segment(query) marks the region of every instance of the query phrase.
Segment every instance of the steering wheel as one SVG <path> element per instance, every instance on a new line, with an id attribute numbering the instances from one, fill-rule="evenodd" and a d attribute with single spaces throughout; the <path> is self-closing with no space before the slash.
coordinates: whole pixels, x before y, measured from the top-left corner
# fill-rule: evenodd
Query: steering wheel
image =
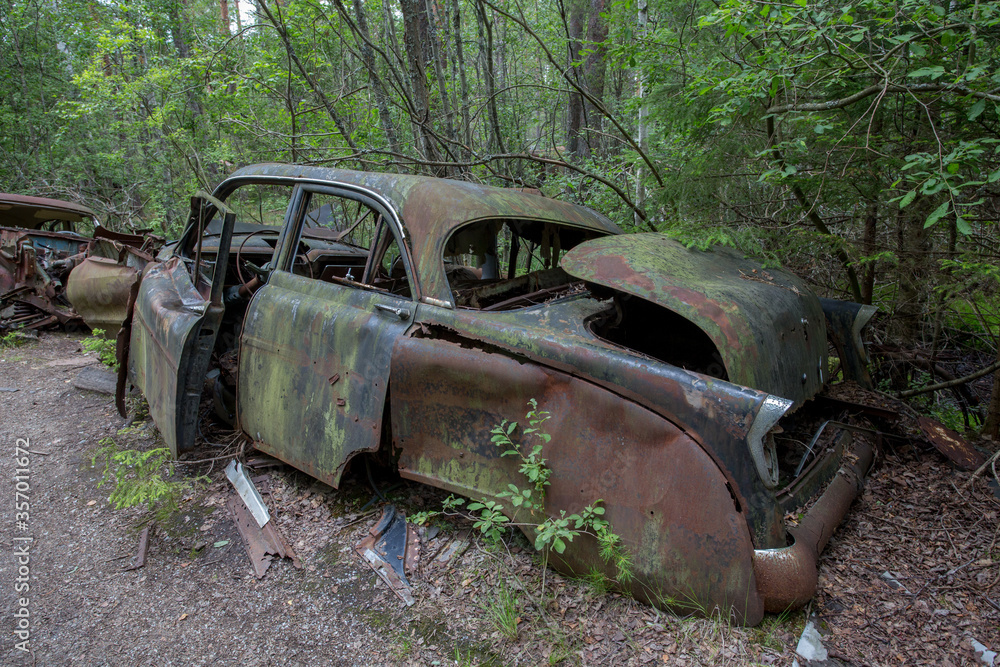
<path id="1" fill-rule="evenodd" d="M 257 234 L 272 231 L 270 230 L 257 230 L 247 235 L 240 244 L 237 250 L 236 257 L 236 268 L 238 280 L 242 284 L 247 284 L 248 280 L 244 277 L 243 270 L 244 266 L 255 277 L 259 278 L 262 283 L 266 283 L 269 276 L 273 269 L 271 260 L 259 267 L 248 260 L 242 260 L 242 251 L 247 241 L 253 236 Z M 301 264 L 305 266 L 310 278 L 315 278 L 312 266 L 305 253 L 299 253 L 295 255 L 293 266 Z"/>
<path id="2" fill-rule="evenodd" d="M 236 267 L 238 280 L 242 284 L 247 284 L 249 281 L 244 278 L 242 267 L 244 263 L 241 256 L 244 247 L 247 241 L 253 236 L 271 230 L 257 230 L 245 236 L 243 240 L 238 247 L 236 255 Z M 266 282 L 267 278 L 272 270 L 269 266 L 270 262 L 266 263 L 263 267 L 259 267 L 246 260 L 247 269 L 253 273 L 256 277 L 260 278 L 262 282 Z"/>

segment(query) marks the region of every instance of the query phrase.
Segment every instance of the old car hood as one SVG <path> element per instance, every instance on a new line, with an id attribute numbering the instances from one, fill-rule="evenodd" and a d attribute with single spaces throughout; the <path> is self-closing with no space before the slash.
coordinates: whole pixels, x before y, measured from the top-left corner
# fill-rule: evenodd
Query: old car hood
<path id="1" fill-rule="evenodd" d="M 686 248 L 663 234 L 647 233 L 610 236 L 585 242 L 567 252 L 560 265 L 572 276 L 651 301 L 688 319 L 706 333 L 718 349 L 730 381 L 793 400 L 798 404 L 814 395 L 822 387 L 828 354 L 824 316 L 819 300 L 802 280 L 783 270 L 768 268 L 729 249 L 717 247 L 705 252 Z"/>

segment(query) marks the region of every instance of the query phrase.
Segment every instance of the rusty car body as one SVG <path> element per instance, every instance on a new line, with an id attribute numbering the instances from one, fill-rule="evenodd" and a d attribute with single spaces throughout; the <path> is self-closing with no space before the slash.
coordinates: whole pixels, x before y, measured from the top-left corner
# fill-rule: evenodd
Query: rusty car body
<path id="1" fill-rule="evenodd" d="M 14 328 L 77 327 L 85 322 L 93 328 L 106 328 L 115 333 L 120 326 L 127 303 L 121 302 L 120 282 L 110 285 L 99 284 L 93 280 L 95 264 L 103 264 L 107 271 L 137 281 L 139 268 L 152 258 L 162 242 L 157 236 L 117 233 L 100 226 L 93 211 L 79 204 L 46 198 L 0 193 L 0 329 Z M 93 225 L 93 236 L 81 235 L 79 225 L 85 221 Z M 78 289 L 73 290 L 71 277 L 81 264 L 86 268 L 79 274 Z"/>
<path id="2" fill-rule="evenodd" d="M 40 328 L 52 325 L 71 325 L 80 322 L 64 297 L 65 280 L 76 262 L 71 258 L 85 254 L 89 242 L 88 238 L 78 233 L 76 225 L 87 220 L 96 220 L 95 214 L 87 207 L 71 202 L 39 197 L 0 193 L 0 329 L 20 327 Z"/>
<path id="3" fill-rule="evenodd" d="M 828 422 L 821 406 L 830 349 L 835 349 L 844 378 L 865 382 L 865 357 L 860 332 L 872 309 L 850 303 L 818 299 L 800 279 L 779 269 L 769 269 L 730 250 L 693 251 L 660 234 L 626 234 L 593 210 L 527 193 L 435 178 L 280 165 L 257 165 L 235 172 L 210 196 L 195 197 L 184 236 L 145 267 L 118 339 L 121 365 L 119 408 L 126 383 L 141 390 L 166 443 L 177 454 L 193 446 L 206 376 L 216 410 L 264 451 L 337 488 L 348 462 L 361 453 L 387 452 L 402 477 L 474 498 L 496 499 L 511 484 L 526 486 L 517 465 L 491 444 L 491 429 L 503 420 L 517 421 L 531 398 L 551 413 L 543 456 L 552 472 L 544 511 L 552 517 L 602 501 L 613 530 L 634 558 L 634 578 L 615 585 L 658 607 L 707 614 L 719 609 L 746 623 L 805 603 L 816 591 L 818 555 L 855 498 L 873 461 L 873 445 Z M 599 556 L 597 541 L 582 535 L 554 562 L 564 572 L 616 574 Z M 813 498 L 813 505 L 795 527 L 785 522 L 785 513 Z"/>

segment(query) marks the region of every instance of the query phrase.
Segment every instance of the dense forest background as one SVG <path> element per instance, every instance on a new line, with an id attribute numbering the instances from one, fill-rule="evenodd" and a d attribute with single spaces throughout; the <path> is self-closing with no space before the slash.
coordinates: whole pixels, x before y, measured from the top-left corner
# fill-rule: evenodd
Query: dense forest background
<path id="1" fill-rule="evenodd" d="M 975 0 L 788 0 L 784 3 L 743 0 L 249 0 L 23 0 L 0 4 L 0 190 L 70 199 L 93 207 L 112 230 L 150 229 L 174 237 L 195 189 L 210 189 L 236 167 L 252 162 L 277 161 L 418 173 L 529 188 L 596 208 L 630 231 L 663 231 L 692 244 L 723 243 L 787 266 L 814 284 L 819 293 L 879 306 L 873 346 L 881 388 L 909 392 L 981 373 L 980 378 L 914 396 L 949 425 L 1000 435 L 1000 373 L 988 374 L 1000 364 L 1000 24 L 1000 4 Z"/>

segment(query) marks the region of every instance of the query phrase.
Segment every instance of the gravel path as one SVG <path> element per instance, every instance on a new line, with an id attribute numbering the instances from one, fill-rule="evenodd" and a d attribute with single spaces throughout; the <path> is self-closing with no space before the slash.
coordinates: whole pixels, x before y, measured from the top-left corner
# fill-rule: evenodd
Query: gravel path
<path id="1" fill-rule="evenodd" d="M 47 364 L 80 356 L 76 339 L 46 334 L 41 343 L 2 352 L 0 387 L 19 389 L 0 394 L 0 471 L 5 482 L 0 505 L 0 533 L 6 553 L 0 559 L 2 590 L 0 662 L 8 664 L 73 665 L 192 665 L 225 664 L 260 665 L 393 665 L 391 642 L 362 614 L 376 578 L 350 561 L 338 567 L 297 571 L 286 561 L 274 564 L 263 581 L 253 575 L 239 537 L 221 504 L 204 511 L 184 513 L 178 522 L 208 524 L 209 530 L 189 530 L 190 538 L 160 535 L 152 539 L 145 568 L 123 571 L 137 551 L 136 511 L 115 512 L 106 501 L 107 490 L 95 487 L 99 476 L 90 466 L 89 456 L 102 436 L 115 436 L 123 424 L 108 396 L 73 389 L 71 381 L 79 369 Z M 15 448 L 20 439 L 30 442 L 27 468 L 29 519 L 20 527 L 15 517 Z M 18 649 L 17 634 L 21 598 L 27 598 L 30 654 Z M 27 546 L 30 591 L 15 592 L 19 567 L 16 552 Z M 193 539 L 210 543 L 201 557 L 190 558 Z M 339 578 L 351 584 L 331 593 Z M 226 548 L 213 549 L 212 544 L 227 540 Z M 190 501 L 184 509 L 200 510 Z"/>

